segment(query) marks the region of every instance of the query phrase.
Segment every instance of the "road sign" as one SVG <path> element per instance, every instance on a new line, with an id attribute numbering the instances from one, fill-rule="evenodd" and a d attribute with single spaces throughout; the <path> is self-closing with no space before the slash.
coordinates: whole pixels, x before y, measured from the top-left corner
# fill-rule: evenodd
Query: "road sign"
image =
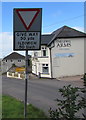
<path id="1" fill-rule="evenodd" d="M 42 13 L 42 9 L 40 8 L 31 8 L 27 9 L 14 9 L 14 50 L 39 50 L 40 48 L 41 33 L 41 29 Z"/>
<path id="2" fill-rule="evenodd" d="M 16 11 L 19 17 L 23 24 L 27 31 L 29 29 L 35 20 L 38 15 L 40 11 L 39 9 L 16 9 Z"/>
<path id="3" fill-rule="evenodd" d="M 27 94 L 28 74 L 27 75 L 28 71 L 27 73 L 28 63 L 28 50 L 39 50 L 41 47 L 40 43 L 42 42 L 40 42 L 41 38 L 41 26 L 42 22 L 41 24 L 42 20 L 42 9 L 36 8 L 32 9 L 34 8 L 31 8 L 27 9 L 14 9 L 14 20 L 13 18 L 14 22 L 14 29 L 13 27 L 14 33 L 13 31 L 14 37 L 14 42 L 13 46 L 14 44 L 13 49 L 16 50 L 24 50 L 26 51 L 25 60 L 26 61 L 25 64 L 26 62 L 25 67 L 25 94 L 24 109 L 24 116 L 26 119 L 27 113 Z"/>
<path id="4" fill-rule="evenodd" d="M 24 72 L 25 70 L 25 68 L 23 67 L 18 67 L 14 70 L 17 72 Z"/>

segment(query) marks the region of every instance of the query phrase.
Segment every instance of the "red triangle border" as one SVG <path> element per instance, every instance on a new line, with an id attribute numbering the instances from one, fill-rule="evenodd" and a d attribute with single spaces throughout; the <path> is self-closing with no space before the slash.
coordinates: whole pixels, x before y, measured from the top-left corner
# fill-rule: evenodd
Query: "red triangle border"
<path id="1" fill-rule="evenodd" d="M 19 17 L 23 24 L 27 31 L 28 30 L 29 30 L 34 21 L 38 15 L 40 11 L 40 9 L 16 9 L 16 11 Z M 20 11 L 37 11 L 37 12 L 34 16 L 28 27 L 27 26 L 21 16 L 19 12 Z"/>

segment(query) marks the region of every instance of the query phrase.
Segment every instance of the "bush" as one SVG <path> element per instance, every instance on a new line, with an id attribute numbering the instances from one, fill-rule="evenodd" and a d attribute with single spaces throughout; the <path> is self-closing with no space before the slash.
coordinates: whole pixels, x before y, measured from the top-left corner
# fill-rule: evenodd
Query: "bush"
<path id="1" fill-rule="evenodd" d="M 25 74 L 20 74 L 20 77 L 23 79 L 25 79 Z"/>
<path id="2" fill-rule="evenodd" d="M 17 77 L 18 77 L 18 73 L 14 73 L 14 76 Z"/>
<path id="3" fill-rule="evenodd" d="M 15 62 L 14 64 L 13 62 L 12 67 L 16 67 Z"/>
<path id="4" fill-rule="evenodd" d="M 63 100 L 61 100 L 57 99 L 57 101 L 58 109 L 54 110 L 53 111 L 51 107 L 49 111 L 50 117 L 51 118 L 55 120 L 80 120 L 77 116 L 76 118 L 76 113 L 81 109 L 86 108 L 86 99 L 84 97 L 80 97 L 79 93 L 85 93 L 85 92 L 84 88 L 73 87 L 70 85 L 66 86 L 62 87 L 64 88 L 59 89 L 59 93 L 60 91 L 62 98 L 63 96 Z M 84 118 L 86 117 L 83 113 Z"/>
<path id="5" fill-rule="evenodd" d="M 12 72 L 9 72 L 9 75 L 12 76 Z"/>
<path id="6" fill-rule="evenodd" d="M 83 77 L 84 82 L 84 86 L 86 86 L 86 72 Z"/>

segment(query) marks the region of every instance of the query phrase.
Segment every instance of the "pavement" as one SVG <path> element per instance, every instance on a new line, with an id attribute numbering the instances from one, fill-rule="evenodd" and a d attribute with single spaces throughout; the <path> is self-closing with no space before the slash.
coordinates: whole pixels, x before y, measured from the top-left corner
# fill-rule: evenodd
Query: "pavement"
<path id="1" fill-rule="evenodd" d="M 63 82 L 63 80 L 68 81 L 82 81 L 83 75 L 79 75 L 75 76 L 72 76 L 62 77 L 58 80 L 62 80 Z"/>
<path id="2" fill-rule="evenodd" d="M 70 84 L 75 87 L 75 86 L 79 87 L 83 87 L 83 79 L 82 81 L 81 76 L 77 76 L 73 78 L 71 76 L 69 80 L 68 76 L 67 78 L 61 78 L 61 80 L 53 79 L 42 79 L 44 78 L 38 79 L 33 79 L 29 78 L 28 83 L 28 103 L 30 103 L 39 108 L 40 109 L 42 109 L 48 116 L 48 111 L 50 107 L 54 109 L 58 108 L 57 107 L 56 99 L 58 99 L 56 98 L 62 99 L 62 98 L 59 92 L 58 93 L 59 88 L 63 88 L 61 87 L 66 86 Z M 24 101 L 25 87 L 25 81 L 23 80 L 11 78 L 7 78 L 5 74 L 2 78 L 2 92 L 3 94 L 7 94 L 16 98 L 22 101 Z M 72 80 L 75 79 L 74 81 Z"/>
<path id="3" fill-rule="evenodd" d="M 40 83 L 45 84 L 52 86 L 57 86 L 57 84 L 59 88 L 65 86 L 69 85 L 70 84 L 74 86 L 75 87 L 76 86 L 81 87 L 85 84 L 83 84 L 83 78 L 82 80 L 83 76 L 84 75 L 71 76 L 65 77 L 61 77 L 57 79 L 45 78 L 39 78 L 35 75 L 32 74 L 28 75 L 30 80 L 35 82 L 38 83 L 36 82 Z"/>

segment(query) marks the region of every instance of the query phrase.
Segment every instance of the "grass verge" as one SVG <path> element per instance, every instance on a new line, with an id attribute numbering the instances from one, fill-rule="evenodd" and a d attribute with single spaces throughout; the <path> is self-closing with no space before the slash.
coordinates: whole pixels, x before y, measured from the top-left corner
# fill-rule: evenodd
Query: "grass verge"
<path id="1" fill-rule="evenodd" d="M 2 118 L 24 118 L 24 114 L 23 116 L 24 112 L 24 103 L 21 102 L 12 97 L 4 95 L 3 97 L 2 95 Z M 33 105 L 29 104 L 27 107 L 27 118 L 47 118 L 43 111 L 38 109 L 39 108 L 34 107 Z"/>

